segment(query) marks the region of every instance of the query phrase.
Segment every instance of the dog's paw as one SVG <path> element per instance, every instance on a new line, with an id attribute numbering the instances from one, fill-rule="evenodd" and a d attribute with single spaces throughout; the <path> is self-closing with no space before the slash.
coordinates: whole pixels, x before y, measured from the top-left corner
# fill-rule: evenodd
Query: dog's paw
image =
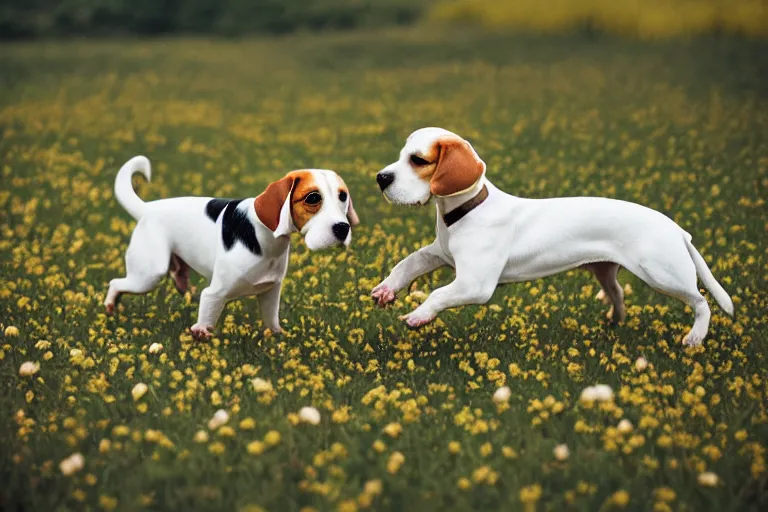
<path id="1" fill-rule="evenodd" d="M 106 303 L 105 305 L 106 313 L 108 316 L 112 316 L 114 314 L 115 310 L 115 304 L 113 303 Z"/>
<path id="2" fill-rule="evenodd" d="M 381 283 L 373 289 L 371 295 L 374 300 L 378 305 L 382 307 L 391 302 L 395 300 L 395 291 L 388 286 L 383 283 Z"/>
<path id="3" fill-rule="evenodd" d="M 197 339 L 207 339 L 213 336 L 213 333 L 209 331 L 208 326 L 201 325 L 196 323 L 190 329 L 193 336 Z"/>
<path id="4" fill-rule="evenodd" d="M 430 323 L 436 317 L 433 315 L 426 315 L 418 311 L 418 309 L 406 315 L 401 316 L 400 319 L 405 321 L 410 328 L 417 328 L 426 324 Z"/>
<path id="5" fill-rule="evenodd" d="M 691 347 L 697 347 L 701 345 L 703 341 L 703 336 L 698 335 L 697 333 L 689 332 L 683 339 L 683 345 Z"/>

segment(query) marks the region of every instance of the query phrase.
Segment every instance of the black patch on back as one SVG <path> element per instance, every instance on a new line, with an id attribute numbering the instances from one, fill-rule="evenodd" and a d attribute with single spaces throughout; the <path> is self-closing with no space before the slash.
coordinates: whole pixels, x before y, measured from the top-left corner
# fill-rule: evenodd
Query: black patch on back
<path id="1" fill-rule="evenodd" d="M 261 255 L 261 249 L 257 239 L 254 226 L 248 218 L 245 212 L 240 211 L 237 207 L 244 199 L 228 199 L 216 198 L 209 201 L 206 206 L 206 214 L 215 223 L 223 210 L 224 212 L 222 219 L 222 239 L 226 249 L 229 251 L 238 240 L 251 252 L 257 255 Z"/>

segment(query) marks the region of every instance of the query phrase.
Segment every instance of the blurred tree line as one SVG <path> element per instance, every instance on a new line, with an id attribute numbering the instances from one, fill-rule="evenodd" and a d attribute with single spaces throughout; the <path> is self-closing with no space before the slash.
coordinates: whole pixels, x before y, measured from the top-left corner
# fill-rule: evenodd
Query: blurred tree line
<path id="1" fill-rule="evenodd" d="M 0 0 L 0 39 L 12 39 L 51 36 L 98 35 L 188 33 L 211 33 L 223 35 L 239 35 L 247 33 L 263 33 L 276 34 L 304 30 L 338 30 L 372 26 L 400 25 L 410 23 L 422 15 L 430 0 Z"/>

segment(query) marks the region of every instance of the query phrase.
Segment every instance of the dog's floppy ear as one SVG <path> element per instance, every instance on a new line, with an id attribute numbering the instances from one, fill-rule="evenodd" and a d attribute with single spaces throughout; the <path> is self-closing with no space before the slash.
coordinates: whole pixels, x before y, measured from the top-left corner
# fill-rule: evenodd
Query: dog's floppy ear
<path id="1" fill-rule="evenodd" d="M 353 205 L 351 194 L 348 193 L 347 213 L 346 211 L 347 218 L 351 226 L 357 226 L 360 222 L 359 218 Z"/>
<path id="2" fill-rule="evenodd" d="M 291 195 L 297 179 L 291 172 L 288 175 L 277 181 L 270 184 L 263 193 L 256 197 L 254 204 L 255 211 L 260 221 L 274 233 L 275 238 L 280 236 L 287 235 L 296 230 L 292 217 L 291 206 Z"/>
<path id="3" fill-rule="evenodd" d="M 437 141 L 438 159 L 437 166 L 430 180 L 430 190 L 432 194 L 439 196 L 448 196 L 460 193 L 474 185 L 482 176 L 486 167 L 485 163 L 480 159 L 468 142 L 456 137 L 446 137 Z"/>

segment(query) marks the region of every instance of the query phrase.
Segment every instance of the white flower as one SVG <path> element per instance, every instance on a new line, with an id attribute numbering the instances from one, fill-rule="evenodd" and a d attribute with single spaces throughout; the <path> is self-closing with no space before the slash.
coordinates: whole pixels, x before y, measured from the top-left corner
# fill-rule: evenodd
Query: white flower
<path id="1" fill-rule="evenodd" d="M 163 345 L 159 343 L 152 343 L 149 348 L 149 350 L 148 350 L 150 354 L 154 354 L 159 352 L 163 350 Z"/>
<path id="2" fill-rule="evenodd" d="M 607 385 L 602 384 L 594 385 L 596 396 L 597 401 L 610 401 L 613 397 L 613 392 L 611 388 Z"/>
<path id="3" fill-rule="evenodd" d="M 84 458 L 82 454 L 78 452 L 73 454 L 67 458 L 61 461 L 59 466 L 62 473 L 66 476 L 72 475 L 76 472 L 80 471 L 84 466 Z"/>
<path id="4" fill-rule="evenodd" d="M 622 419 L 617 426 L 617 429 L 619 433 L 626 434 L 632 432 L 633 428 L 634 428 L 632 423 L 630 420 L 626 419 Z"/>
<path id="5" fill-rule="evenodd" d="M 556 460 L 560 461 L 564 461 L 568 459 L 570 455 L 569 447 L 565 444 L 559 444 L 554 448 L 553 453 Z"/>
<path id="6" fill-rule="evenodd" d="M 498 404 L 505 403 L 510 399 L 511 395 L 511 389 L 507 386 L 502 386 L 496 390 L 492 398 L 494 402 Z"/>
<path id="7" fill-rule="evenodd" d="M 208 428 L 211 430 L 215 430 L 229 421 L 229 415 L 226 410 L 220 409 L 214 415 L 208 422 Z"/>
<path id="8" fill-rule="evenodd" d="M 591 402 L 596 400 L 596 392 L 594 386 L 589 386 L 583 390 L 580 396 L 580 401 Z"/>
<path id="9" fill-rule="evenodd" d="M 613 391 L 609 386 L 602 384 L 587 387 L 583 390 L 580 397 L 581 401 L 589 402 L 596 401 L 610 401 L 613 397 Z"/>
<path id="10" fill-rule="evenodd" d="M 271 383 L 268 381 L 258 377 L 251 380 L 251 384 L 254 390 L 259 393 L 267 392 L 273 390 Z"/>
<path id="11" fill-rule="evenodd" d="M 314 425 L 318 425 L 321 420 L 321 416 L 319 411 L 314 407 L 302 407 L 298 414 L 301 421 L 307 423 Z"/>
<path id="12" fill-rule="evenodd" d="M 19 369 L 19 375 L 22 377 L 27 377 L 33 375 L 39 371 L 39 363 L 35 362 L 27 361 L 22 363 Z"/>
<path id="13" fill-rule="evenodd" d="M 705 472 L 698 475 L 697 480 L 700 485 L 707 487 L 714 487 L 718 485 L 719 479 L 718 475 L 712 472 Z"/>
<path id="14" fill-rule="evenodd" d="M 148 390 L 148 386 L 143 383 L 137 383 L 133 388 L 131 392 L 134 401 L 138 401 L 140 399 L 144 396 Z"/>
<path id="15" fill-rule="evenodd" d="M 647 368 L 648 364 L 647 360 L 642 356 L 639 356 L 635 362 L 635 368 L 638 372 L 642 372 L 643 371 Z"/>

